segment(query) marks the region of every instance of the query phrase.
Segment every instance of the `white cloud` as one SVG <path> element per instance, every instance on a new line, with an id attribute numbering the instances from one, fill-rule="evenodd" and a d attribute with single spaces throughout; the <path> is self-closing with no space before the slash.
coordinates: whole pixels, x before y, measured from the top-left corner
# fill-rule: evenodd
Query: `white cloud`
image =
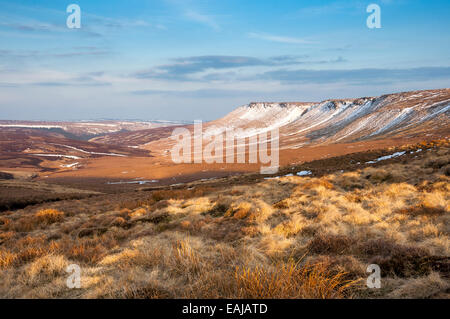
<path id="1" fill-rule="evenodd" d="M 283 43 L 292 44 L 311 44 L 316 43 L 305 39 L 299 38 L 291 37 L 261 33 L 252 33 L 248 33 L 249 37 L 263 40 L 268 41 Z"/>
<path id="2" fill-rule="evenodd" d="M 209 15 L 205 15 L 195 11 L 191 10 L 187 10 L 184 14 L 187 18 L 195 22 L 197 22 L 205 25 L 217 31 L 221 29 L 213 17 Z"/>

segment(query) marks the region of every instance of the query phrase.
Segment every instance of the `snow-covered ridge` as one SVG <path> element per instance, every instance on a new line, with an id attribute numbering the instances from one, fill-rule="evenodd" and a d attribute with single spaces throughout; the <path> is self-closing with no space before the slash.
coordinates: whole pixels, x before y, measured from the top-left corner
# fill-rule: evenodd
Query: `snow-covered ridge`
<path id="1" fill-rule="evenodd" d="M 0 120 L 0 128 L 35 129 L 59 129 L 78 136 L 91 135 L 98 135 L 118 132 L 123 131 L 136 131 L 161 127 L 164 127 L 179 124 L 178 122 L 162 121 L 114 121 L 110 120 L 106 121 L 78 121 L 74 122 L 54 121 L 20 121 Z"/>
<path id="2" fill-rule="evenodd" d="M 367 97 L 352 99 L 332 99 L 317 103 L 289 102 L 253 102 L 238 108 L 221 119 L 207 123 L 204 128 L 214 127 L 210 134 L 223 132 L 228 128 L 242 128 L 246 137 L 258 134 L 278 128 L 280 133 L 282 148 L 296 147 L 300 145 L 358 141 L 364 139 L 379 138 L 385 135 L 392 136 L 416 129 L 420 126 L 443 127 L 450 125 L 449 117 L 450 109 L 450 89 L 420 91 L 391 94 L 375 97 Z M 429 123 L 437 121 L 436 125 Z"/>
<path id="3" fill-rule="evenodd" d="M 41 125 L 35 124 L 37 125 L 23 124 L 0 124 L 0 127 L 9 128 L 40 128 L 44 129 L 59 128 L 64 128 L 63 126 L 59 125 Z"/>

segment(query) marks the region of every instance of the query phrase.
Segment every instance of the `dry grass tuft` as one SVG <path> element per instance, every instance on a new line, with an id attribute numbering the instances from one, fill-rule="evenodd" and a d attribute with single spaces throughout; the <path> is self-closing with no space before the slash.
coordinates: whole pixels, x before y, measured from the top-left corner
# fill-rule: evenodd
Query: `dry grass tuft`
<path id="1" fill-rule="evenodd" d="M 446 155 L 444 156 L 439 156 L 441 157 L 434 156 L 424 162 L 424 167 L 428 168 L 439 169 L 449 164 L 450 164 L 450 155 Z"/>
<path id="2" fill-rule="evenodd" d="M 211 210 L 208 211 L 207 214 L 217 217 L 223 216 L 226 214 L 230 207 L 230 204 L 227 202 L 221 201 L 217 201 Z"/>
<path id="3" fill-rule="evenodd" d="M 37 259 L 25 267 L 21 280 L 25 282 L 25 284 L 34 286 L 43 284 L 47 282 L 51 282 L 56 277 L 66 274 L 65 270 L 69 263 L 64 256 L 58 255 L 46 255 Z"/>
<path id="4" fill-rule="evenodd" d="M 347 236 L 343 235 L 318 235 L 313 238 L 309 244 L 308 247 L 311 252 L 318 254 L 343 254 L 349 251 L 356 242 L 356 240 Z"/>
<path id="5" fill-rule="evenodd" d="M 348 290 L 353 286 L 357 284 L 357 281 L 349 281 L 344 279 L 346 273 L 340 272 L 336 274 L 332 274 L 325 268 L 323 264 L 318 264 L 300 267 L 297 263 L 290 262 L 268 268 L 258 267 L 237 267 L 235 273 L 235 277 L 238 289 L 238 297 L 251 299 L 272 298 L 313 298 L 315 299 L 344 298 Z"/>
<path id="6" fill-rule="evenodd" d="M 15 262 L 17 258 L 17 255 L 13 253 L 6 251 L 0 250 L 0 269 L 6 269 L 13 265 Z"/>
<path id="7" fill-rule="evenodd" d="M 1 216 L 0 217 L 0 226 L 4 226 L 6 227 L 10 224 L 11 220 L 5 217 Z"/>
<path id="8" fill-rule="evenodd" d="M 199 256 L 191 246 L 187 240 L 183 240 L 181 241 L 177 241 L 173 246 L 173 251 L 172 256 L 173 254 L 174 267 L 177 272 L 182 273 L 186 272 L 194 275 L 198 274 L 201 269 L 201 261 Z"/>
<path id="9" fill-rule="evenodd" d="M 450 284 L 448 280 L 440 276 L 439 273 L 434 272 L 426 276 L 412 279 L 404 283 L 399 287 L 389 294 L 389 297 L 399 299 L 397 298 L 420 299 L 427 299 L 435 297 L 448 299 L 448 291 L 450 288 Z"/>
<path id="10" fill-rule="evenodd" d="M 344 189 L 345 190 L 349 191 L 357 189 L 362 189 L 368 186 L 370 184 L 363 178 L 362 178 L 360 173 L 358 172 L 347 172 L 345 173 L 334 177 L 333 182 L 338 186 Z"/>
<path id="11" fill-rule="evenodd" d="M 307 189 L 312 189 L 318 187 L 323 187 L 326 189 L 331 190 L 335 188 L 335 186 L 329 181 L 325 179 L 314 179 L 303 184 L 302 187 L 302 188 Z"/>
<path id="12" fill-rule="evenodd" d="M 228 213 L 224 216 L 231 216 L 236 219 L 243 219 L 249 216 L 252 209 L 252 204 L 250 203 L 244 202 L 242 203 L 241 203 L 235 208 L 227 212 Z"/>
<path id="13" fill-rule="evenodd" d="M 448 212 L 445 209 L 436 207 L 431 207 L 423 205 L 418 205 L 420 206 L 416 206 L 399 209 L 399 210 L 395 212 L 398 214 L 403 214 L 415 216 L 439 216 L 443 215 Z"/>
<path id="14" fill-rule="evenodd" d="M 369 167 L 364 170 L 364 172 L 363 176 L 368 180 L 374 183 L 380 183 L 392 180 L 394 177 L 394 173 L 385 169 L 379 168 L 375 168 Z"/>
<path id="15" fill-rule="evenodd" d="M 35 215 L 36 218 L 38 223 L 42 224 L 46 224 L 48 225 L 54 223 L 63 221 L 64 217 L 64 213 L 60 211 L 53 209 L 45 209 L 37 212 Z"/>

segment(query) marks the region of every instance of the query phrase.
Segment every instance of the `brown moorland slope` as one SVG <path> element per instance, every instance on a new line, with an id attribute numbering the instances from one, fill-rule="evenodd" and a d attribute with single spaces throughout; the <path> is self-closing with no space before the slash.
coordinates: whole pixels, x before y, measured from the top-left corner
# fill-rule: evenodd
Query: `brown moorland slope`
<path id="1" fill-rule="evenodd" d="M 237 109 L 221 119 L 203 124 L 204 133 L 214 128 L 214 132 L 219 133 L 227 128 L 242 129 L 241 137 L 248 143 L 250 137 L 278 127 L 280 134 L 280 165 L 285 166 L 359 152 L 372 151 L 407 144 L 450 137 L 450 89 L 432 90 L 407 92 L 354 99 L 329 100 L 318 103 L 251 103 Z M 142 183 L 157 185 L 177 184 L 199 179 L 220 178 L 229 175 L 260 171 L 261 164 L 248 164 L 248 144 L 246 150 L 246 164 L 174 164 L 170 152 L 174 142 L 170 137 L 175 126 L 128 132 L 117 132 L 103 135 L 87 141 L 74 140 L 55 132 L 25 128 L 9 127 L 0 129 L 0 170 L 6 173 L 21 174 L 27 173 L 47 182 L 64 182 L 75 184 L 89 180 L 91 184 L 112 189 L 111 183 L 138 186 Z M 192 126 L 182 126 L 192 131 Z M 204 146 L 208 143 L 205 136 Z"/>

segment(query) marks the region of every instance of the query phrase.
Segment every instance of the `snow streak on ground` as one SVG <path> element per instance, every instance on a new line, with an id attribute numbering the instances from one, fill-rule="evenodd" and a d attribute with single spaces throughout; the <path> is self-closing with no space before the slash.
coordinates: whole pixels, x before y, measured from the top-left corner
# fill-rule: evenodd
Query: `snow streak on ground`
<path id="1" fill-rule="evenodd" d="M 368 164 L 374 164 L 380 161 L 382 161 L 398 157 L 403 155 L 407 153 L 404 151 L 401 152 L 397 152 L 393 154 L 381 157 L 372 161 L 366 162 Z"/>
<path id="2" fill-rule="evenodd" d="M 76 156 L 67 155 L 57 154 L 29 154 L 32 155 L 36 156 L 51 157 L 60 157 L 72 159 L 81 159 L 80 157 Z"/>
<path id="3" fill-rule="evenodd" d="M 137 181 L 127 181 L 111 182 L 107 182 L 107 184 L 111 185 L 128 184 L 135 184 L 144 185 L 148 183 L 156 183 L 159 181 L 157 180 L 139 180 Z"/>
<path id="4" fill-rule="evenodd" d="M 127 157 L 126 155 L 113 153 L 109 153 L 93 152 L 83 150 L 72 146 L 59 144 L 52 144 L 55 145 L 60 146 L 72 149 L 79 152 L 93 155 L 97 155 L 112 156 Z"/>

